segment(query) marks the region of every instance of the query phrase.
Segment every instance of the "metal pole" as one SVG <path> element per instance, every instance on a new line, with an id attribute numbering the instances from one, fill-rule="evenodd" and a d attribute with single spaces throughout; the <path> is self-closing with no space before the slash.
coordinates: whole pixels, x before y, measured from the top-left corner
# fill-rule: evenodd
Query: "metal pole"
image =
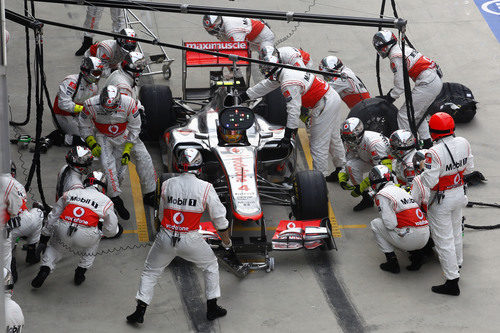
<path id="1" fill-rule="evenodd" d="M 7 83 L 7 61 L 5 23 L 5 5 L 4 0 L 0 0 L 0 174 L 8 173 L 10 168 L 10 154 L 9 131 L 8 106 Z M 6 326 L 5 319 L 5 298 L 1 292 L 0 295 L 0 329 L 4 330 Z M 0 247 L 0 264 L 2 269 L 1 273 L 3 277 L 4 258 L 3 251 L 4 247 L 2 243 Z M 4 209 L 4 202 L 0 201 L 0 212 L 3 213 Z M 3 223 L 0 223 L 0 233 L 3 233 Z M 5 238 L 0 235 L 0 242 L 5 242 Z M 3 282 L 1 288 L 4 288 Z"/>

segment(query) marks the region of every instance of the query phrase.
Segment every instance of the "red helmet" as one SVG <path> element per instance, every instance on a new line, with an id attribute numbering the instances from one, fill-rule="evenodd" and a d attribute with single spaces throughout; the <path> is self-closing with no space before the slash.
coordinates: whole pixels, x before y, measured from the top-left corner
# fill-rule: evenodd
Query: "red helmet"
<path id="1" fill-rule="evenodd" d="M 455 123 L 452 117 L 448 114 L 444 112 L 438 112 L 431 116 L 429 123 L 429 129 L 431 137 L 434 141 L 444 137 L 449 136 L 454 134 L 455 127 Z"/>

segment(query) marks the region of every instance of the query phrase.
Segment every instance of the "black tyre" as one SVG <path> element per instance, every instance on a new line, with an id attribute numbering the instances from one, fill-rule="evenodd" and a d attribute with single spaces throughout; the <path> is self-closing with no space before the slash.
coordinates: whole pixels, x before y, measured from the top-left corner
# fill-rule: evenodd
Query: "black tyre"
<path id="1" fill-rule="evenodd" d="M 441 91 L 427 111 L 430 115 L 441 111 L 450 114 L 454 119 L 456 123 L 465 123 L 469 122 L 474 118 L 477 109 L 476 105 L 477 103 L 474 99 L 474 97 L 470 89 L 462 84 L 456 83 L 445 82 Z M 460 108 L 457 109 L 450 107 L 450 104 L 454 104 Z"/>
<path id="2" fill-rule="evenodd" d="M 280 88 L 279 88 L 266 95 L 263 99 L 263 105 L 259 109 L 258 113 L 265 119 L 272 124 L 276 125 L 285 126 L 287 119 L 286 102 Z"/>
<path id="3" fill-rule="evenodd" d="M 383 134 L 388 137 L 396 130 L 398 129 L 397 118 L 398 109 L 391 103 L 389 103 L 385 100 L 380 98 L 370 98 L 362 101 L 352 108 L 347 117 L 356 117 L 362 120 L 365 130 L 375 131 Z"/>
<path id="4" fill-rule="evenodd" d="M 292 208 L 296 219 L 301 220 L 321 219 L 328 216 L 328 193 L 325 179 L 322 173 L 316 170 L 299 171 L 296 175 L 294 183 L 294 189 L 295 203 Z"/>
<path id="5" fill-rule="evenodd" d="M 141 139 L 145 141 L 157 141 L 166 129 L 174 125 L 176 121 L 176 115 L 172 108 L 173 102 L 172 94 L 170 89 L 168 86 L 160 85 L 145 85 L 141 87 L 139 94 L 139 98 L 145 109 L 145 114 L 143 118 L 143 124 L 141 134 Z"/>

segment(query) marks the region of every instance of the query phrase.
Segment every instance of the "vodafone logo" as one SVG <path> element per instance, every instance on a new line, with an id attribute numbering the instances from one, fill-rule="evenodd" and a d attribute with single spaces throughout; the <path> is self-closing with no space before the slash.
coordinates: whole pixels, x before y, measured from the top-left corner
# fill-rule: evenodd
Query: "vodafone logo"
<path id="1" fill-rule="evenodd" d="M 180 212 L 178 212 L 173 215 L 173 222 L 178 225 L 182 224 L 184 221 L 184 215 Z"/>
<path id="2" fill-rule="evenodd" d="M 461 177 L 459 173 L 458 172 L 454 178 L 454 184 L 459 184 L 461 179 Z"/>
<path id="3" fill-rule="evenodd" d="M 113 134 L 115 134 L 119 131 L 119 127 L 116 125 L 110 125 L 108 128 L 109 132 Z"/>
<path id="4" fill-rule="evenodd" d="M 73 215 L 76 217 L 82 217 L 85 213 L 85 209 L 84 209 L 81 207 L 75 207 L 73 211 Z"/>
<path id="5" fill-rule="evenodd" d="M 417 217 L 421 220 L 425 219 L 424 218 L 424 214 L 421 209 L 417 209 L 416 212 Z"/>
<path id="6" fill-rule="evenodd" d="M 294 222 L 289 222 L 287 225 L 288 230 L 289 229 L 294 228 L 296 228 L 296 226 Z"/>

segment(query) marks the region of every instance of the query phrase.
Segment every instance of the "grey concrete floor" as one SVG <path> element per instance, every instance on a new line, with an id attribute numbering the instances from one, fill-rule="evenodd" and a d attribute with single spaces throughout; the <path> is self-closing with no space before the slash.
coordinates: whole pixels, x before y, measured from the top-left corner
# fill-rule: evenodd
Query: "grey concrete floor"
<path id="1" fill-rule="evenodd" d="M 388 275 L 377 267 L 383 259 L 368 228 L 342 228 L 342 238 L 337 239 L 338 253 L 275 253 L 276 267 L 273 273 L 255 272 L 242 281 L 227 272 L 221 271 L 222 304 L 230 310 L 227 317 L 209 324 L 199 318 L 199 309 L 187 308 L 186 304 L 203 305 L 203 288 L 202 276 L 182 261 L 166 272 L 155 289 L 155 296 L 140 331 L 153 332 L 222 331 L 227 332 L 322 331 L 427 332 L 497 332 L 500 325 L 498 295 L 500 291 L 499 231 L 466 231 L 464 241 L 465 260 L 460 283 L 462 295 L 455 298 L 436 295 L 430 292 L 430 287 L 444 280 L 437 260 L 429 262 L 419 272 Z M 470 87 L 479 103 L 478 114 L 472 123 L 457 126 L 457 133 L 471 141 L 477 168 L 489 178 L 487 184 L 469 189 L 469 200 L 495 202 L 500 195 L 496 131 L 500 123 L 497 81 L 500 76 L 500 46 L 473 2 L 469 0 L 421 1 L 398 0 L 398 14 L 408 20 L 408 36 L 420 51 L 440 64 L 445 74 L 444 81 L 463 83 Z M 15 288 L 15 298 L 24 310 L 27 332 L 133 332 L 138 329 L 126 325 L 124 317 L 134 310 L 134 298 L 147 247 L 98 256 L 83 285 L 76 288 L 72 283 L 73 272 L 78 260 L 68 254 L 40 290 L 33 290 L 29 284 L 39 266 L 26 266 L 22 261 L 23 254 L 18 247 L 19 279 Z M 333 54 L 338 56 L 361 77 L 372 93 L 376 96 L 375 54 L 370 42 L 376 28 L 318 25 L 303 22 L 283 45 L 301 47 L 310 52 L 316 65 L 324 55 Z M 248 1 L 198 0 L 189 3 L 219 6 L 303 12 L 309 8 L 312 13 L 377 17 L 380 1 L 368 0 L 307 1 L 303 0 Z M 68 74 L 77 73 L 80 59 L 72 55 L 80 43 L 80 33 L 47 26 L 44 30 L 45 66 L 50 92 L 54 95 L 59 81 Z M 26 107 L 26 86 L 24 29 L 8 21 L 11 38 L 8 47 L 8 88 L 14 120 L 22 120 Z M 200 16 L 141 12 L 141 17 L 157 30 L 162 40 L 173 43 L 213 40 L 202 30 Z M 366 225 L 377 215 L 376 208 L 353 214 L 354 200 L 336 185 L 329 185 L 330 198 L 339 225 Z M 38 17 L 79 25 L 84 21 L 85 8 L 53 4 L 36 4 Z M 64 162 L 65 148 L 54 147 L 41 158 L 44 188 L 50 204 L 54 195 L 56 172 Z M 467 208 L 464 214 L 470 224 L 495 224 L 497 211 L 486 208 Z M 172 80 L 168 83 L 176 96 L 180 95 L 181 54 L 173 49 L 169 54 L 174 59 Z M 119 240 L 101 242 L 102 249 L 138 244 L 137 235 L 128 233 Z M 278 39 L 291 32 L 296 23 L 269 22 Z M 32 155 L 26 151 L 18 152 L 13 144 L 11 156 L 17 162 L 19 178 L 23 182 L 20 156 L 28 165 Z M 392 78 L 387 61 L 381 63 L 384 92 L 391 88 Z M 208 81 L 204 71 L 191 70 L 190 84 L 203 86 Z M 281 210 L 265 208 L 272 226 L 287 214 Z M 21 12 L 23 2 L 9 0 L 6 8 Z M 109 10 L 104 10 L 101 28 L 110 30 Z M 54 129 L 47 112 L 44 117 L 44 135 Z M 34 135 L 34 118 L 20 131 Z M 161 163 L 157 148 L 151 147 L 156 167 Z M 135 229 L 135 220 L 123 221 L 125 229 Z M 132 206 L 131 194 L 127 192 L 123 198 Z M 405 254 L 399 255 L 402 266 L 406 263 Z M 37 190 L 32 189 L 33 197 L 38 198 Z M 156 83 L 167 83 L 158 77 Z"/>

